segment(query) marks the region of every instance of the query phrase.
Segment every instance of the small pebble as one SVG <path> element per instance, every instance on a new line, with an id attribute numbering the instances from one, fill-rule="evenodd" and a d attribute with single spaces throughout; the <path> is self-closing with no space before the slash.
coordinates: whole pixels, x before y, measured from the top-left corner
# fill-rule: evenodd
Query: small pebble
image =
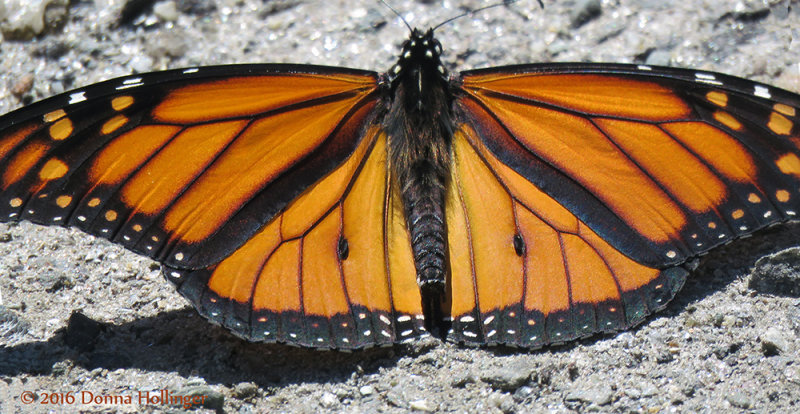
<path id="1" fill-rule="evenodd" d="M 146 55 L 136 55 L 131 58 L 129 65 L 134 71 L 138 73 L 147 72 L 153 70 L 153 66 L 154 62 L 152 58 Z"/>
<path id="2" fill-rule="evenodd" d="M 657 351 L 656 352 L 655 359 L 657 363 L 662 364 L 668 363 L 673 361 L 675 359 L 675 355 L 668 349 L 661 349 Z"/>
<path id="3" fill-rule="evenodd" d="M 647 55 L 645 62 L 646 65 L 661 66 L 670 66 L 672 58 L 671 53 L 661 50 L 656 50 Z"/>
<path id="4" fill-rule="evenodd" d="M 468 374 L 455 376 L 451 381 L 451 386 L 458 388 L 464 388 L 468 384 L 477 383 L 477 378 L 471 373 L 466 373 Z"/>
<path id="5" fill-rule="evenodd" d="M 179 16 L 178 10 L 175 1 L 166 1 L 164 2 L 157 2 L 153 7 L 153 13 L 160 19 L 164 21 L 175 21 Z"/>
<path id="6" fill-rule="evenodd" d="M 659 392 L 658 388 L 651 384 L 646 384 L 641 387 L 641 396 L 644 397 L 651 397 L 657 395 Z"/>
<path id="7" fill-rule="evenodd" d="M 15 312 L 0 304 L 0 348 L 4 345 L 10 344 L 19 340 L 22 340 L 30 330 L 30 324 L 25 319 Z"/>
<path id="8" fill-rule="evenodd" d="M 737 326 L 739 320 L 736 316 L 732 315 L 725 315 L 722 320 L 721 325 L 721 326 L 731 328 L 729 327 L 733 327 Z"/>
<path id="9" fill-rule="evenodd" d="M 481 380 L 491 385 L 493 389 L 513 392 L 514 391 L 528 382 L 534 369 L 532 365 L 525 361 L 517 361 L 505 366 L 489 370 L 481 375 Z"/>
<path id="10" fill-rule="evenodd" d="M 359 391 L 362 396 L 368 396 L 373 394 L 375 390 L 373 386 L 369 385 L 366 385 L 359 388 Z"/>
<path id="11" fill-rule="evenodd" d="M 602 5 L 600 0 L 580 0 L 574 7 L 570 14 L 571 27 L 575 28 L 579 27 L 587 23 L 597 17 L 602 13 Z"/>
<path id="12" fill-rule="evenodd" d="M 504 413 L 508 414 L 514 412 L 514 408 L 515 404 L 512 396 L 507 393 L 496 392 L 489 395 L 488 400 L 489 404 L 497 408 Z"/>
<path id="13" fill-rule="evenodd" d="M 642 394 L 641 390 L 640 390 L 636 388 L 628 388 L 630 389 L 625 389 L 624 388 L 623 393 L 630 398 L 635 400 L 641 398 Z"/>
<path id="14" fill-rule="evenodd" d="M 513 393 L 514 400 L 521 401 L 536 393 L 536 389 L 532 387 L 528 386 L 522 386 Z"/>
<path id="15" fill-rule="evenodd" d="M 258 386 L 251 382 L 244 382 L 236 385 L 233 390 L 233 394 L 236 398 L 244 400 L 252 398 L 257 396 L 259 391 Z"/>
<path id="16" fill-rule="evenodd" d="M 733 394 L 726 396 L 726 400 L 735 407 L 743 409 L 748 409 L 752 407 L 752 401 L 746 396 L 742 394 Z"/>
<path id="17" fill-rule="evenodd" d="M 320 399 L 320 403 L 322 407 L 327 408 L 332 408 L 338 405 L 340 402 L 336 395 L 330 392 L 324 391 Z"/>
<path id="18" fill-rule="evenodd" d="M 0 31 L 7 40 L 28 40 L 52 28 L 60 26 L 67 17 L 69 11 L 68 7 L 68 0 L 5 0 L 3 5 L 7 11 L 0 21 Z"/>
<path id="19" fill-rule="evenodd" d="M 790 248 L 774 254 L 760 259 L 756 262 L 748 283 L 748 288 L 760 293 L 771 294 L 788 297 L 800 297 L 800 248 Z"/>
<path id="20" fill-rule="evenodd" d="M 600 406 L 608 404 L 612 401 L 613 393 L 610 388 L 602 387 L 603 388 L 585 389 L 573 390 L 567 394 L 564 401 L 573 402 L 582 402 L 595 404 Z"/>
<path id="21" fill-rule="evenodd" d="M 12 94 L 19 99 L 26 94 L 32 89 L 35 77 L 32 73 L 28 73 L 21 76 L 14 84 L 10 89 Z"/>
<path id="22" fill-rule="evenodd" d="M 418 400 L 416 400 L 409 402 L 409 407 L 413 410 L 421 411 L 426 412 L 430 412 L 434 410 L 430 407 L 430 406 L 426 400 L 422 399 Z"/>
<path id="23" fill-rule="evenodd" d="M 789 344 L 784 335 L 779 329 L 773 327 L 768 329 L 761 337 L 762 347 L 762 351 L 765 356 L 775 356 L 787 351 L 789 347 Z"/>
<path id="24" fill-rule="evenodd" d="M 52 374 L 57 377 L 63 375 L 67 374 L 73 366 L 70 361 L 60 361 L 53 364 L 52 369 Z"/>
<path id="25" fill-rule="evenodd" d="M 201 398 L 201 406 L 208 409 L 212 409 L 220 411 L 224 408 L 224 395 L 217 391 L 207 385 L 203 384 L 204 385 L 189 385 L 178 390 L 174 394 L 188 397 L 192 397 L 196 396 Z"/>

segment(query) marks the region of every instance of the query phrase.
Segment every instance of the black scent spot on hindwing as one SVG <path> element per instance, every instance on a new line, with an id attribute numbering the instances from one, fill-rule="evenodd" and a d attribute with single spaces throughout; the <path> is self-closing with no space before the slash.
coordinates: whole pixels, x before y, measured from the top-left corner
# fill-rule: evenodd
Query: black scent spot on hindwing
<path id="1" fill-rule="evenodd" d="M 342 236 L 341 236 L 338 243 L 338 251 L 337 249 L 338 256 L 340 260 L 346 260 L 349 254 L 349 245 L 347 239 Z"/>
<path id="2" fill-rule="evenodd" d="M 521 257 L 525 255 L 526 253 L 526 247 L 525 242 L 521 235 L 519 234 L 515 234 L 513 241 L 514 248 L 517 255 Z"/>

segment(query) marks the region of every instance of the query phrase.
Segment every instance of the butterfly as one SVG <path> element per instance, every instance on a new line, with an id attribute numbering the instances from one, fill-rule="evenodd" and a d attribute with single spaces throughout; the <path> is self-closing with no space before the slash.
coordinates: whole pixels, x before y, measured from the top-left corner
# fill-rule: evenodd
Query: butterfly
<path id="1" fill-rule="evenodd" d="M 414 29 L 403 45 L 397 64 L 384 74 L 347 68 L 284 64 L 197 67 L 128 76 L 81 88 L 33 104 L 0 117 L 0 220 L 75 227 L 161 262 L 165 277 L 208 319 L 249 340 L 323 348 L 352 349 L 409 341 L 431 333 L 451 341 L 477 345 L 500 344 L 532 348 L 632 327 L 670 302 L 704 252 L 773 224 L 795 219 L 800 205 L 800 96 L 789 91 L 718 73 L 641 65 L 574 63 L 507 66 L 450 73 L 441 62 L 442 47 L 433 32 Z"/>

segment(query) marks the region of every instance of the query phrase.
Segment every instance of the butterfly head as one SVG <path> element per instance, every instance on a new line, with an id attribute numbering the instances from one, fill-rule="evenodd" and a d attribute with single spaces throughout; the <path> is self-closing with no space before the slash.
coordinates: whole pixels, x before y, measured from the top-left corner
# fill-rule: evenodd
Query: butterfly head
<path id="1" fill-rule="evenodd" d="M 448 73 L 441 60 L 442 47 L 440 43 L 434 36 L 433 28 L 424 32 L 418 29 L 413 29 L 409 39 L 404 42 L 402 48 L 398 61 L 392 68 L 389 73 L 390 78 L 393 80 L 401 77 L 404 72 L 414 72 L 435 73 L 443 79 L 447 79 Z"/>

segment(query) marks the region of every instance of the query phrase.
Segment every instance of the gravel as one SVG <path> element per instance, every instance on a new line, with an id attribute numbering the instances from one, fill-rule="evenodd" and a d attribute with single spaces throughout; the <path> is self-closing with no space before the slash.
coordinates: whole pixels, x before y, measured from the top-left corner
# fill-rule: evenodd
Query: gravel
<path id="1" fill-rule="evenodd" d="M 796 297 L 747 287 L 755 261 L 797 245 L 798 225 L 778 226 L 709 253 L 670 306 L 627 333 L 597 337 L 532 352 L 504 348 L 472 349 L 430 340 L 405 345 L 350 353 L 313 351 L 286 346 L 247 343 L 201 319 L 161 276 L 157 265 L 108 242 L 71 230 L 23 224 L 0 224 L 0 412 L 159 412 L 179 410 L 180 405 L 139 401 L 137 396 L 167 393 L 208 397 L 192 412 L 575 412 L 796 412 L 800 403 L 800 303 Z M 123 5 L 119 0 L 59 2 L 24 22 L 14 14 L 25 1 L 0 0 L 0 114 L 68 89 L 131 73 L 199 65 L 254 62 L 296 62 L 388 70 L 408 29 L 384 6 L 373 0 L 329 0 L 324 7 L 313 1 L 209 0 L 158 1 L 140 13 L 130 13 L 128 24 L 116 24 Z M 667 64 L 729 73 L 800 92 L 800 4 L 783 1 L 678 0 L 664 1 L 546 1 L 543 11 L 533 0 L 523 0 L 510 7 L 499 7 L 446 24 L 437 31 L 452 69 L 542 61 L 605 61 Z M 413 26 L 428 27 L 460 13 L 460 6 L 476 7 L 485 3 L 473 0 L 419 1 L 390 1 Z M 771 258 L 770 265 L 798 280 L 796 267 L 789 254 Z M 68 346 L 74 335 L 89 335 L 91 348 Z M 37 394 L 35 405 L 22 404 L 25 391 Z M 79 328 L 69 321 L 74 312 L 82 322 Z M 80 396 L 96 397 L 83 404 Z M 68 393 L 79 401 L 67 402 Z"/>
<path id="2" fill-rule="evenodd" d="M 756 263 L 748 283 L 748 287 L 760 293 L 794 297 L 800 297 L 800 253 L 800 249 L 796 248 L 790 248 L 775 254 L 759 259 Z"/>

